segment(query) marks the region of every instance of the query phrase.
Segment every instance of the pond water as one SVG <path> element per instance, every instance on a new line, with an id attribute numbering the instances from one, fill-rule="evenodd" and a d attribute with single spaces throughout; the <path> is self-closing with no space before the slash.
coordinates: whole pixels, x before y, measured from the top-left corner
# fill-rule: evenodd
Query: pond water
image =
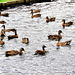
<path id="1" fill-rule="evenodd" d="M 8 41 L 8 35 L 12 35 L 15 33 L 11 32 L 6 32 L 6 35 L 4 40 L 5 44 L 3 47 L 0 47 L 0 75 L 75 75 L 75 41 L 75 4 L 73 3 L 67 3 L 62 0 L 59 0 L 55 2 L 50 2 L 36 3 L 29 6 L 24 5 L 16 7 L 16 8 L 9 9 L 1 12 L 4 13 L 9 13 L 9 17 L 0 17 L 0 20 L 3 20 L 7 22 L 5 25 L 6 27 L 6 29 L 13 28 L 15 28 L 17 31 L 17 35 L 18 33 L 19 38 L 13 39 Z M 60 47 L 58 50 L 56 45 L 57 41 L 50 40 L 49 41 L 47 36 L 51 34 L 57 34 L 58 32 L 58 30 L 62 30 L 62 40 L 61 38 L 60 42 L 65 41 L 72 39 L 71 45 L 66 47 Z M 25 52 L 24 52 L 22 56 L 17 55 L 15 56 L 5 57 L 5 51 L 10 50 L 18 50 L 22 47 L 27 51 Z M 31 9 L 41 9 L 41 13 L 40 11 L 41 17 L 39 18 L 31 18 Z M 46 55 L 42 56 L 36 55 L 34 55 L 35 51 L 39 49 L 42 50 L 42 45 L 46 45 L 46 51 L 47 51 Z M 62 24 L 62 19 L 66 19 L 66 22 L 71 21 L 73 21 L 73 25 L 69 27 L 65 27 L 65 29 L 63 29 Z M 56 21 L 54 22 L 52 22 L 46 23 L 46 16 L 52 17 L 56 17 Z M 24 37 L 28 37 L 29 39 L 29 44 L 27 45 L 22 43 L 22 38 Z M 0 24 L 0 30 L 3 29 L 1 28 L 2 24 Z"/>

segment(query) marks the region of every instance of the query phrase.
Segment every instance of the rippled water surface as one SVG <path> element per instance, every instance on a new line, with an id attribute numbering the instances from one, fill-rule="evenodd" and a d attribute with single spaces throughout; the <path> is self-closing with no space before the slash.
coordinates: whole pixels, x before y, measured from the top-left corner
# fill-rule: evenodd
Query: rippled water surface
<path id="1" fill-rule="evenodd" d="M 3 20 L 7 22 L 5 25 L 6 27 L 6 29 L 13 28 L 15 28 L 17 31 L 19 38 L 10 40 L 8 42 L 8 40 L 7 36 L 12 34 L 13 35 L 15 33 L 11 32 L 7 32 L 6 34 L 5 41 L 4 39 L 5 45 L 2 47 L 0 47 L 0 75 L 75 75 L 75 41 L 75 4 L 73 3 L 66 3 L 62 0 L 55 2 L 53 2 L 37 3 L 30 6 L 23 5 L 18 7 L 3 11 L 2 13 L 6 12 L 9 13 L 9 17 L 0 17 L 0 20 Z M 61 41 L 64 41 L 72 39 L 71 45 L 66 47 L 60 47 L 58 50 L 56 45 L 57 41 L 48 40 L 47 36 L 51 34 L 57 34 L 58 32 L 58 30 L 62 30 L 62 37 Z M 17 55 L 15 56 L 5 57 L 5 51 L 8 50 L 18 50 L 22 47 L 27 51 L 21 56 Z M 31 9 L 41 9 L 41 17 L 39 18 L 31 18 Z M 38 49 L 42 50 L 42 45 L 46 45 L 46 51 L 48 51 L 45 56 L 34 55 L 35 51 Z M 66 19 L 66 21 L 72 21 L 74 22 L 72 26 L 68 27 L 67 26 L 64 30 L 62 27 L 62 19 Z M 56 17 L 56 21 L 54 22 L 52 22 L 46 23 L 46 16 L 52 17 Z M 28 45 L 21 43 L 23 37 L 28 37 L 30 41 Z M 0 30 L 3 29 L 1 28 L 2 24 L 0 24 Z"/>

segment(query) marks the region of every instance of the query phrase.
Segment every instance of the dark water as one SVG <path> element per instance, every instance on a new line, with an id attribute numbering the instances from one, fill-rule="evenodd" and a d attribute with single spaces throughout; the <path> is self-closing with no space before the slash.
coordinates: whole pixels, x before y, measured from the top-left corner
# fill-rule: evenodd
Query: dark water
<path id="1" fill-rule="evenodd" d="M 6 27 L 6 29 L 12 28 L 16 28 L 19 38 L 17 39 L 13 39 L 8 41 L 8 40 L 7 36 L 13 34 L 11 35 L 15 34 L 12 32 L 8 32 L 7 31 L 6 36 L 4 41 L 5 43 L 4 47 L 0 47 L 0 75 L 74 75 L 75 73 L 75 39 L 75 21 L 74 23 L 75 17 L 75 5 L 74 3 L 68 4 L 70 3 L 65 3 L 64 1 L 60 0 L 61 1 L 53 2 L 37 3 L 30 6 L 26 6 L 24 5 L 11 9 L 3 11 L 2 13 L 6 12 L 9 13 L 9 17 L 0 17 L 0 20 L 3 20 L 7 22 L 5 25 Z M 60 47 L 58 50 L 56 45 L 57 41 L 48 40 L 47 36 L 51 34 L 57 34 L 57 33 L 59 29 L 62 30 L 62 37 L 61 41 L 64 41 L 72 39 L 71 45 L 66 47 Z M 10 57 L 5 57 L 5 51 L 8 50 L 18 50 L 22 47 L 27 51 L 21 56 L 18 55 Z M 39 12 L 43 15 L 39 18 L 31 18 L 31 14 L 30 10 L 33 9 L 41 9 L 41 12 Z M 47 55 L 41 56 L 37 55 L 35 56 L 34 54 L 37 49 L 42 49 L 42 45 L 46 45 L 46 51 L 48 51 L 49 52 L 45 54 Z M 72 26 L 68 27 L 67 26 L 64 30 L 62 27 L 62 21 L 61 21 L 63 18 L 67 20 L 65 21 L 72 21 L 74 22 Z M 56 21 L 54 22 L 52 22 L 46 23 L 46 19 L 44 18 L 47 16 L 52 17 L 56 17 Z M 30 41 L 28 45 L 21 43 L 23 37 L 28 37 Z M 0 23 L 0 31 L 2 25 Z"/>

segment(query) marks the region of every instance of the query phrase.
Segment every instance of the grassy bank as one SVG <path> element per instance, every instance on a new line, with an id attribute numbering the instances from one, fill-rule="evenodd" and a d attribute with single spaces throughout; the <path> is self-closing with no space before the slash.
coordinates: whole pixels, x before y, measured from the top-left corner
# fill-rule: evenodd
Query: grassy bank
<path id="1" fill-rule="evenodd" d="M 0 3 L 12 1 L 16 1 L 14 0 L 0 0 Z"/>

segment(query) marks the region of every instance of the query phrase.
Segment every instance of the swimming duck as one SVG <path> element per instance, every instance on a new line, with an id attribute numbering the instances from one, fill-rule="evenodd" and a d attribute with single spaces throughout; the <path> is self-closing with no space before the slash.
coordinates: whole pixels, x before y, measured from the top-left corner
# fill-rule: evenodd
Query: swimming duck
<path id="1" fill-rule="evenodd" d="M 7 23 L 4 21 L 0 21 L 1 24 Z"/>
<path id="2" fill-rule="evenodd" d="M 47 51 L 43 48 L 47 47 L 44 45 L 42 46 L 43 52 L 42 50 L 38 50 L 34 52 L 36 53 L 34 55 L 40 54 L 41 55 L 45 54 L 46 52 Z"/>
<path id="3" fill-rule="evenodd" d="M 57 17 L 53 17 L 49 19 L 48 15 L 46 18 L 46 22 L 48 23 L 49 22 L 55 21 L 55 18 Z"/>
<path id="4" fill-rule="evenodd" d="M 29 43 L 29 39 L 27 38 L 22 38 L 22 43 L 24 43 L 28 44 Z"/>
<path id="5" fill-rule="evenodd" d="M 41 14 L 39 14 L 33 15 L 33 11 L 32 14 L 31 18 L 36 17 L 41 17 Z"/>
<path id="6" fill-rule="evenodd" d="M 15 31 L 15 35 L 10 35 L 8 36 L 8 40 L 15 38 L 18 38 L 17 31 L 15 29 L 14 33 Z"/>
<path id="7" fill-rule="evenodd" d="M 70 45 L 70 44 L 72 40 L 68 40 L 70 41 L 67 41 L 59 43 L 59 41 L 57 42 L 57 46 L 63 46 Z"/>
<path id="8" fill-rule="evenodd" d="M 0 16 L 3 16 L 8 17 L 10 15 L 7 13 L 1 14 L 1 13 L 0 11 Z"/>
<path id="9" fill-rule="evenodd" d="M 5 38 L 1 37 L 0 45 L 4 46 L 3 45 L 5 44 L 3 40 Z"/>
<path id="10" fill-rule="evenodd" d="M 17 54 L 21 55 L 24 53 L 21 51 L 27 52 L 23 49 L 25 48 L 20 48 L 20 52 L 16 50 L 6 51 L 5 54 L 6 56 L 10 56 L 19 55 Z"/>
<path id="11" fill-rule="evenodd" d="M 2 25 L 4 31 L 6 32 L 15 31 L 17 29 L 5 29 L 5 25 Z"/>
<path id="12" fill-rule="evenodd" d="M 48 38 L 49 39 L 55 40 L 53 39 L 58 40 L 59 40 L 63 37 L 61 35 L 62 31 L 60 29 L 58 32 L 58 35 L 49 35 Z"/>
<path id="13" fill-rule="evenodd" d="M 65 19 L 61 20 L 63 21 L 62 25 L 64 29 L 66 27 L 64 26 L 69 26 L 73 24 L 73 23 L 74 22 L 70 21 L 66 23 L 65 24 Z"/>
<path id="14" fill-rule="evenodd" d="M 40 9 L 34 10 L 34 12 L 32 8 L 31 10 L 31 13 L 35 13 L 40 12 Z"/>

